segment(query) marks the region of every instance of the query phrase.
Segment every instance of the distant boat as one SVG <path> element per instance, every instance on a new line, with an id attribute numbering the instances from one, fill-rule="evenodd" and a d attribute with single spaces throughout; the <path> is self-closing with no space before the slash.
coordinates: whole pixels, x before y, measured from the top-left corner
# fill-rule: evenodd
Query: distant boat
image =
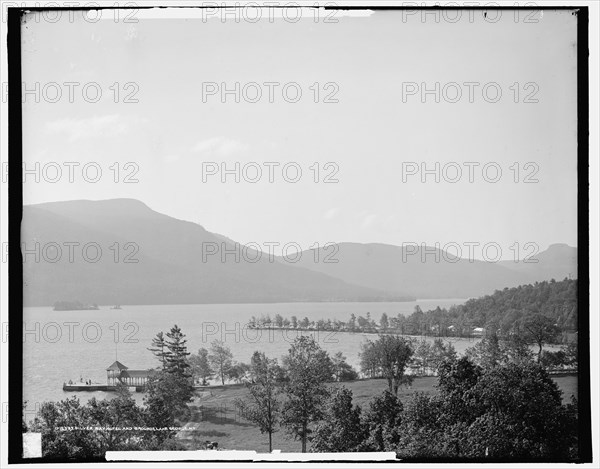
<path id="1" fill-rule="evenodd" d="M 89 304 L 84 304 L 78 301 L 58 301 L 54 303 L 53 311 L 64 311 L 87 310 L 98 310 L 100 309 L 97 304 L 87 305 Z"/>
<path id="2" fill-rule="evenodd" d="M 117 304 L 117 305 L 114 306 L 109 309 L 116 310 L 121 310 L 122 308 L 121 306 Z"/>

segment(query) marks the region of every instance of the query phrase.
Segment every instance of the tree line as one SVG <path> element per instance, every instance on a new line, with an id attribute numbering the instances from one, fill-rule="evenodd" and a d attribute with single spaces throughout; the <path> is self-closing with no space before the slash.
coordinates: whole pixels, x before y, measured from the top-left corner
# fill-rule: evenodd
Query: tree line
<path id="1" fill-rule="evenodd" d="M 559 335 L 577 332 L 577 280 L 565 278 L 561 281 L 552 280 L 500 290 L 477 299 L 471 299 L 460 305 L 423 311 L 419 305 L 415 306 L 413 313 L 407 316 L 401 313 L 394 315 L 383 313 L 377 322 L 368 311 L 364 316 L 351 313 L 348 320 L 327 319 L 311 320 L 307 317 L 300 319 L 296 316 L 287 317 L 277 314 L 272 318 L 269 314 L 264 314 L 259 317 L 253 316 L 247 325 L 251 328 L 272 328 L 302 330 L 316 330 L 365 333 L 385 333 L 450 337 L 472 337 L 474 328 L 486 329 L 498 334 L 527 333 L 526 324 L 536 318 L 542 317 L 547 318 L 555 325 Z"/>
<path id="2" fill-rule="evenodd" d="M 238 384 L 253 382 L 257 377 L 257 371 L 254 365 L 255 355 L 251 357 L 250 363 L 239 362 L 234 360 L 230 347 L 220 340 L 213 340 L 209 349 L 200 348 L 196 354 L 191 354 L 188 361 L 194 382 L 202 386 L 207 386 L 211 380 L 215 379 L 223 385 L 227 382 L 233 382 Z M 347 359 L 342 352 L 336 352 L 333 356 L 329 357 L 333 380 L 338 381 L 348 381 L 358 379 L 360 374 L 351 366 L 347 363 Z"/>

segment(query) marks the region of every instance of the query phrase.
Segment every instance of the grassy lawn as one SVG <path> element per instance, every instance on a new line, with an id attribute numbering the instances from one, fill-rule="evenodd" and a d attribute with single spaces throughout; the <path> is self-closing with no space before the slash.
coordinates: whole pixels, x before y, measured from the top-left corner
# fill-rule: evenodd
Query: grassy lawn
<path id="1" fill-rule="evenodd" d="M 219 449 L 252 450 L 259 452 L 268 452 L 268 435 L 260 433 L 257 427 L 240 417 L 234 403 L 237 398 L 244 399 L 249 396 L 243 385 L 210 386 L 206 391 L 198 392 L 191 406 L 192 414 L 190 420 L 185 426 L 196 430 L 180 432 L 179 438 L 191 450 L 203 448 L 202 443 L 207 440 L 219 442 Z M 363 407 L 373 397 L 387 388 L 387 383 L 383 378 L 342 383 L 336 383 L 332 386 L 344 385 L 352 390 L 355 404 L 359 404 Z M 398 392 L 402 401 L 406 401 L 415 391 L 436 392 L 437 377 L 415 378 L 411 388 L 403 388 Z M 300 452 L 301 444 L 288 435 L 285 430 L 279 428 L 273 436 L 273 448 L 288 452 Z M 569 375 L 553 378 L 563 392 L 563 403 L 569 402 L 571 394 L 577 395 L 577 376 Z"/>

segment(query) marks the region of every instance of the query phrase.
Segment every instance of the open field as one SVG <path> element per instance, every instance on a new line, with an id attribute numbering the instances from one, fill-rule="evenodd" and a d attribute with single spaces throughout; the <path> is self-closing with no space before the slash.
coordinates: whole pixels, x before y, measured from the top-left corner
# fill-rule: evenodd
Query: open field
<path id="1" fill-rule="evenodd" d="M 180 432 L 179 437 L 191 449 L 201 449 L 204 440 L 217 441 L 221 449 L 254 450 L 260 452 L 268 452 L 268 435 L 260 433 L 257 427 L 239 416 L 234 400 L 247 398 L 248 394 L 243 385 L 211 386 L 203 391 L 199 391 L 191 405 L 192 415 L 186 426 L 195 427 L 195 431 Z M 352 390 L 355 403 L 364 407 L 370 399 L 387 388 L 387 382 L 382 379 L 369 379 L 342 383 L 332 383 L 333 386 L 343 385 Z M 411 388 L 403 388 L 398 392 L 402 401 L 406 401 L 413 392 L 419 391 L 436 393 L 437 377 L 422 377 L 414 380 Z M 300 442 L 296 441 L 286 433 L 284 429 L 279 429 L 273 436 L 273 448 L 288 452 L 300 452 Z M 577 394 L 577 375 L 566 375 L 553 378 L 563 392 L 563 402 L 569 402 L 571 395 Z"/>

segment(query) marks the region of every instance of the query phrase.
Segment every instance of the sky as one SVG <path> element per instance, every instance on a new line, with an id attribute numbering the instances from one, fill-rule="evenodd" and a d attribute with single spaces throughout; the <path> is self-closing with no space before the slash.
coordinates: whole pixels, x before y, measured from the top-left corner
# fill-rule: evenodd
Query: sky
<path id="1" fill-rule="evenodd" d="M 27 94 L 23 110 L 24 162 L 27 168 L 47 168 L 40 181 L 26 180 L 23 187 L 25 204 L 78 199 L 136 198 L 158 212 L 196 223 L 242 243 L 297 243 L 303 250 L 330 242 L 447 245 L 451 243 L 498 243 L 505 259 L 513 257 L 513 243 L 535 243 L 542 251 L 555 242 L 577 246 L 576 19 L 567 11 L 544 11 L 534 24 L 516 20 L 508 10 L 494 24 L 482 17 L 482 11 L 454 22 L 384 10 L 358 16 L 337 15 L 335 24 L 317 20 L 305 11 L 298 23 L 279 18 L 251 22 L 246 18 L 166 18 L 170 11 L 137 12 L 137 23 L 116 22 L 108 15 L 94 24 L 77 15 L 53 23 L 29 17 L 23 27 L 22 60 L 24 86 L 40 92 Z M 235 90 L 236 82 L 240 92 L 221 95 L 223 89 Z M 222 181 L 221 168 L 233 170 Z M 73 167 L 73 182 L 69 181 L 68 166 Z M 239 167 L 240 182 L 235 181 L 236 163 Z M 178 16 L 190 15 L 189 10 L 178 10 Z M 88 163 L 87 181 L 81 169 Z M 93 182 L 98 166 L 103 173 Z"/>

